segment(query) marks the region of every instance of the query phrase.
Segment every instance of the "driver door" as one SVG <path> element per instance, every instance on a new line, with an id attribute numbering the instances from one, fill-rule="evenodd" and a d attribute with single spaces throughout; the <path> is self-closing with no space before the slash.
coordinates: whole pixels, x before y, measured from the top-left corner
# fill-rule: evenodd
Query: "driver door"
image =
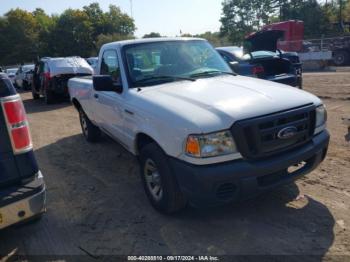
<path id="1" fill-rule="evenodd" d="M 110 135 L 116 139 L 123 141 L 123 109 L 124 111 L 123 102 L 123 96 L 117 92 L 111 91 L 98 91 L 94 90 L 93 99 L 94 99 L 96 120 L 101 128 Z M 108 75 L 112 76 L 113 81 L 120 83 L 121 81 L 120 69 L 118 56 L 116 50 L 105 50 L 102 57 L 101 64 L 100 75 Z"/>

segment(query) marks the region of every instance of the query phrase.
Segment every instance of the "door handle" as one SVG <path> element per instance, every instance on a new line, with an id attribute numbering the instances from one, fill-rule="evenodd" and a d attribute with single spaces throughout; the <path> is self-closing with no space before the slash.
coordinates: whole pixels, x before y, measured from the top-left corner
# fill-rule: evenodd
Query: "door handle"
<path id="1" fill-rule="evenodd" d="M 98 94 L 94 94 L 94 98 L 97 99 L 99 98 L 99 95 Z"/>

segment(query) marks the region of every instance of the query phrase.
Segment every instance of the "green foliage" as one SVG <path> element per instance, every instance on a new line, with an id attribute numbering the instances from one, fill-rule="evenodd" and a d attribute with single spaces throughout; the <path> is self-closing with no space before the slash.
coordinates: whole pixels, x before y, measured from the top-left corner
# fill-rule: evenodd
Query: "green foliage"
<path id="1" fill-rule="evenodd" d="M 329 18 L 320 4 L 315 0 L 309 0 L 305 1 L 297 0 L 292 0 L 284 5 L 282 12 L 280 16 L 281 21 L 295 19 L 304 21 L 305 29 L 305 38 L 319 38 L 323 35 L 329 35 L 332 31 L 332 26 Z"/>
<path id="2" fill-rule="evenodd" d="M 85 57 L 90 55 L 92 49 L 94 48 L 92 36 L 92 26 L 88 16 L 84 11 L 68 9 L 60 16 L 50 34 L 49 45 L 52 56 L 68 56 L 79 55 Z"/>
<path id="3" fill-rule="evenodd" d="M 123 35 L 115 33 L 116 34 L 101 34 L 97 37 L 96 48 L 96 52 L 91 54 L 93 56 L 97 55 L 98 51 L 101 47 L 103 45 L 107 43 L 118 41 L 126 40 L 136 38 L 132 35 Z"/>
<path id="4" fill-rule="evenodd" d="M 221 19 L 221 27 L 220 31 L 222 36 L 228 37 L 231 42 L 237 44 L 241 44 L 247 34 L 258 30 L 265 24 L 289 20 L 300 20 L 304 21 L 305 29 L 305 38 L 320 38 L 323 36 L 336 36 L 342 33 L 334 24 L 339 22 L 340 8 L 343 15 L 342 19 L 346 21 L 350 21 L 350 0 L 329 1 L 303 0 L 224 0 L 223 5 L 223 11 Z M 343 2 L 342 9 L 339 5 L 340 1 Z"/>
<path id="5" fill-rule="evenodd" d="M 104 12 L 100 7 L 98 3 L 93 3 L 80 9 L 68 9 L 59 15 L 51 16 L 47 15 L 42 9 L 38 8 L 31 13 L 20 9 L 11 10 L 2 17 L 0 17 L 0 64 L 14 64 L 24 62 L 28 62 L 36 60 L 38 56 L 70 56 L 75 55 L 87 57 L 96 53 L 102 43 L 132 38 L 136 28 L 133 19 L 121 11 L 119 7 L 111 5 L 108 11 Z"/>
<path id="6" fill-rule="evenodd" d="M 202 34 L 195 35 L 195 37 L 206 39 L 208 41 L 215 47 L 226 46 L 230 45 L 230 42 L 228 38 L 221 36 L 219 32 L 206 32 Z"/>
<path id="7" fill-rule="evenodd" d="M 220 30 L 221 34 L 228 37 L 230 41 L 236 44 L 240 44 L 244 38 L 247 34 L 260 29 L 261 26 L 265 24 L 269 21 L 269 17 L 273 14 L 274 10 L 273 0 L 227 0 L 223 2 L 223 12 L 222 16 L 220 20 L 222 25 Z"/>
<path id="8" fill-rule="evenodd" d="M 39 26 L 35 18 L 32 13 L 18 9 L 10 10 L 5 16 L 5 18 L 1 18 L 0 23 L 0 58 L 3 63 L 9 63 L 16 59 L 18 62 L 29 61 L 35 56 L 37 47 L 37 43 L 39 35 Z"/>
<path id="9" fill-rule="evenodd" d="M 154 38 L 161 37 L 160 33 L 152 32 L 148 34 L 146 34 L 142 37 L 144 38 Z"/>

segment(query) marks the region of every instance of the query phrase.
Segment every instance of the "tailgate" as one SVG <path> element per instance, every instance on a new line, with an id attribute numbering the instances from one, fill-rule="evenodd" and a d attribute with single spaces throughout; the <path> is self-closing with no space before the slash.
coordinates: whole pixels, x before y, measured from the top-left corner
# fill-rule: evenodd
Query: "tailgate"
<path id="1" fill-rule="evenodd" d="M 15 184 L 21 180 L 29 177 L 33 177 L 38 171 L 38 167 L 32 151 L 22 154 L 14 155 L 9 134 L 8 132 L 4 114 L 2 107 L 0 104 L 0 189 L 9 185 Z M 7 97 L 12 96 L 17 94 L 13 86 L 9 80 L 4 74 L 0 74 L 0 100 Z"/>

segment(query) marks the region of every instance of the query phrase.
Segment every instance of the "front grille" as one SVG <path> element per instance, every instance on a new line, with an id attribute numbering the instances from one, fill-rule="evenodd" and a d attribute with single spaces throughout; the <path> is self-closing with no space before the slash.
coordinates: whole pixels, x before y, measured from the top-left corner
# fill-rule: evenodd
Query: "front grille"
<path id="1" fill-rule="evenodd" d="M 309 141 L 314 133 L 315 125 L 315 106 L 311 105 L 307 105 L 307 106 L 273 114 L 246 120 L 239 121 L 233 125 L 232 132 L 239 150 L 243 157 L 250 159 L 254 159 L 261 158 L 282 152 L 301 145 Z M 290 128 L 294 129 L 294 135 L 288 138 L 282 138 L 277 135 L 281 132 L 281 130 L 291 127 Z"/>

